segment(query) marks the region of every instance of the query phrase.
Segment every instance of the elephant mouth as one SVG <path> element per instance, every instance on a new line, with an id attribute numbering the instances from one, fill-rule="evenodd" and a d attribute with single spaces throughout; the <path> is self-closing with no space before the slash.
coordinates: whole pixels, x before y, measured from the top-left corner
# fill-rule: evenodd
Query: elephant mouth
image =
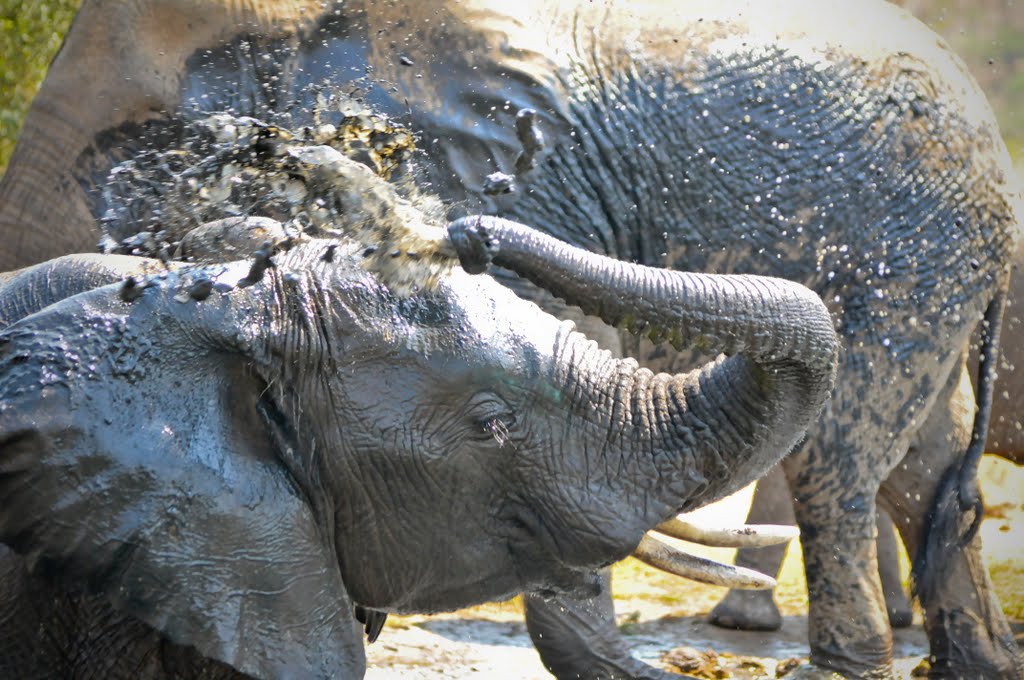
<path id="1" fill-rule="evenodd" d="M 536 588 L 531 592 L 545 599 L 553 599 L 560 596 L 564 596 L 574 599 L 584 600 L 596 597 L 601 593 L 603 586 L 598 572 L 593 570 L 568 570 L 563 574 L 556 574 L 553 586 Z"/>
<path id="2" fill-rule="evenodd" d="M 596 570 L 609 565 L 615 560 L 609 560 L 605 563 L 585 566 L 570 564 L 567 558 L 564 542 L 556 539 L 556 533 L 528 503 L 520 500 L 511 500 L 501 505 L 495 517 L 499 525 L 498 535 L 505 541 L 517 579 L 528 592 L 547 598 L 562 596 L 579 599 L 585 599 L 598 595 L 602 587 Z"/>
<path id="3" fill-rule="evenodd" d="M 785 525 L 743 525 L 730 527 L 706 524 L 680 514 L 662 523 L 644 535 L 631 554 L 645 564 L 682 578 L 706 584 L 744 590 L 774 589 L 777 583 L 774 578 L 751 569 L 728 564 L 700 556 L 680 547 L 677 541 L 708 547 L 755 548 L 786 543 L 800 535 L 797 527 Z M 595 572 L 614 563 L 616 558 L 587 560 L 584 553 L 573 549 L 556 537 L 565 533 L 553 530 L 527 502 L 509 500 L 495 516 L 502 528 L 498 533 L 506 542 L 519 579 L 530 591 L 543 597 L 566 596 L 585 599 L 599 594 L 601 586 Z M 613 541 L 604 542 L 609 554 L 614 554 Z M 594 544 L 592 539 L 586 542 L 592 548 Z"/>

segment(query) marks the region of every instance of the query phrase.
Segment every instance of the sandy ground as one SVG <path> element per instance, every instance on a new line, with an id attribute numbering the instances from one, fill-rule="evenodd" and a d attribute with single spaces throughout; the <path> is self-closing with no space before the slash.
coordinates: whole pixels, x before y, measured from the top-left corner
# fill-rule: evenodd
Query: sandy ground
<path id="1" fill-rule="evenodd" d="M 798 547 L 791 546 L 775 594 L 785 619 L 778 633 L 750 633 L 720 630 L 704 622 L 705 615 L 724 593 L 724 589 L 685 582 L 652 570 L 630 559 L 615 568 L 615 595 L 619 623 L 638 658 L 671 671 L 670 651 L 683 645 L 712 655 L 703 658 L 706 677 L 737 678 L 775 677 L 778 664 L 807 657 L 806 591 L 802 576 L 802 563 Z M 509 680 L 550 680 L 526 634 L 518 601 L 474 608 L 444 615 L 390 618 L 376 643 L 368 647 L 368 679 L 413 678 L 505 678 Z M 987 457 L 983 465 L 983 486 L 990 517 L 983 523 L 982 534 L 989 565 L 997 591 L 1018 635 L 1018 642 L 1024 642 L 1024 471 L 1024 469 Z M 894 633 L 898 676 L 906 679 L 928 651 L 918 612 L 916 626 Z M 750 488 L 698 512 L 719 522 L 742 522 L 750 503 Z M 731 561 L 731 550 L 702 548 L 694 552 Z M 904 574 L 909 569 L 904 555 Z"/>

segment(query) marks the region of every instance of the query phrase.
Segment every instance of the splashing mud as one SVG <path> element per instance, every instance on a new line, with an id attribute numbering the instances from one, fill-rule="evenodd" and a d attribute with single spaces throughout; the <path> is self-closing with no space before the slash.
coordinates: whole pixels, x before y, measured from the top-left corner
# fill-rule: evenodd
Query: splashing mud
<path id="1" fill-rule="evenodd" d="M 253 118 L 218 112 L 186 123 L 180 146 L 149 151 L 113 167 L 102 196 L 107 207 L 101 225 L 100 249 L 104 252 L 139 255 L 168 260 L 201 261 L 241 259 L 250 256 L 264 241 L 294 243 L 308 237 L 354 240 L 362 246 L 366 268 L 377 272 L 394 291 L 402 295 L 433 286 L 455 263 L 446 238 L 441 202 L 416 190 L 409 171 L 415 150 L 413 135 L 406 129 L 369 110 L 352 105 L 342 110 L 340 121 L 291 130 Z"/>

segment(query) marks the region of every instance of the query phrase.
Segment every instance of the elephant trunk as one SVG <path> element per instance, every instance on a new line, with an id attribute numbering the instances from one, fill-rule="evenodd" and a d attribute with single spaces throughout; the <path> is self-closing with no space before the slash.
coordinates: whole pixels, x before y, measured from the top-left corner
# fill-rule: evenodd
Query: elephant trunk
<path id="1" fill-rule="evenodd" d="M 622 463 L 603 467 L 617 470 L 616 479 L 596 480 L 638 500 L 640 529 L 647 530 L 672 515 L 721 498 L 762 475 L 793 447 L 817 415 L 833 385 L 839 345 L 828 310 L 813 292 L 794 282 L 764 277 L 691 274 L 630 264 L 577 249 L 524 226 L 497 218 L 469 217 L 449 226 L 450 241 L 468 271 L 478 271 L 489 261 L 509 269 L 606 322 L 682 349 L 688 347 L 729 355 L 695 371 L 681 375 L 654 374 L 631 360 L 617 360 L 578 333 L 565 337 L 562 352 L 571 352 L 572 361 L 557 362 L 566 394 L 576 401 L 576 411 L 590 420 L 600 420 L 601 444 L 608 456 L 617 456 Z"/>

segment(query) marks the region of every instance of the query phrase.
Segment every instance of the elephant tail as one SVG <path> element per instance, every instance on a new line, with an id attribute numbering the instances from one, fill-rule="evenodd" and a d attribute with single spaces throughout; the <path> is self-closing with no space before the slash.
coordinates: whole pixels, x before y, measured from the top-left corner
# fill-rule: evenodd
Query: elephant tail
<path id="1" fill-rule="evenodd" d="M 975 537 L 983 518 L 984 507 L 977 479 L 978 467 L 985 448 L 992 407 L 997 364 L 1000 353 L 1000 337 L 1009 286 L 1009 272 L 1001 278 L 996 294 L 990 302 L 983 317 L 976 395 L 977 406 L 970 443 L 962 459 L 951 464 L 944 472 L 924 526 L 922 540 L 913 564 L 911 576 L 916 596 L 925 595 L 939 585 L 931 581 L 942 571 L 934 568 L 948 551 L 962 549 Z"/>

